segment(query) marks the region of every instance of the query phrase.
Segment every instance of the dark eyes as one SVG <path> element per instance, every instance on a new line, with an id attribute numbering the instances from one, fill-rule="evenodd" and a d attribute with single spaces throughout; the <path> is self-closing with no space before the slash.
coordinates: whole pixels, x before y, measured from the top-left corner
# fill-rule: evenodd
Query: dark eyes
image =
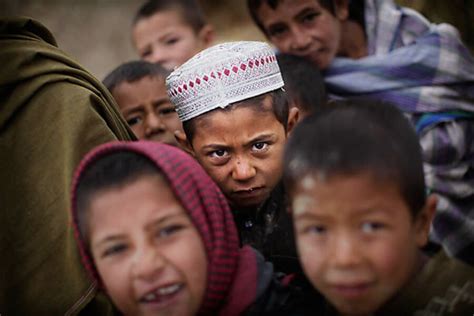
<path id="1" fill-rule="evenodd" d="M 327 228 L 323 225 L 310 225 L 306 227 L 305 227 L 303 231 L 303 233 L 307 234 L 320 235 L 321 235 L 327 232 Z"/>
<path id="2" fill-rule="evenodd" d="M 127 118 L 127 122 L 129 126 L 132 126 L 138 124 L 142 122 L 142 118 L 140 117 L 132 117 L 128 119 Z"/>
<path id="3" fill-rule="evenodd" d="M 218 149 L 220 150 L 216 150 L 209 153 L 209 156 L 213 158 L 220 158 L 224 157 L 227 153 L 227 151 L 223 149 Z"/>
<path id="4" fill-rule="evenodd" d="M 258 142 L 256 143 L 252 146 L 252 150 L 257 151 L 263 151 L 268 148 L 268 143 L 266 142 Z"/>
<path id="5" fill-rule="evenodd" d="M 105 250 L 102 255 L 102 257 L 106 257 L 115 255 L 119 254 L 123 252 L 127 249 L 127 246 L 124 244 L 115 244 L 117 245 L 113 245 L 106 249 Z"/>
<path id="6" fill-rule="evenodd" d="M 283 26 L 278 26 L 270 28 L 268 32 L 270 37 L 278 37 L 282 35 L 287 31 L 287 27 Z"/>
<path id="7" fill-rule="evenodd" d="M 166 115 L 171 114 L 176 112 L 174 107 L 170 106 L 171 107 L 167 107 L 159 109 L 158 113 L 161 115 Z"/>
<path id="8" fill-rule="evenodd" d="M 282 23 L 281 25 L 276 25 L 272 27 L 270 27 L 268 31 L 268 35 L 271 37 L 279 37 L 284 35 L 288 30 L 288 25 Z M 321 14 L 320 12 L 312 11 L 311 11 L 304 14 L 298 18 L 298 23 L 304 24 L 308 24 L 313 23 L 316 18 Z"/>
<path id="9" fill-rule="evenodd" d="M 315 19 L 319 14 L 320 13 L 312 12 L 310 13 L 309 13 L 305 15 L 301 18 L 301 22 L 305 23 L 312 22 L 315 20 Z"/>
<path id="10" fill-rule="evenodd" d="M 178 42 L 180 39 L 176 37 L 177 38 L 171 38 L 165 41 L 165 44 L 168 45 L 172 45 Z"/>
<path id="11" fill-rule="evenodd" d="M 378 222 L 363 222 L 361 226 L 361 230 L 365 233 L 372 233 L 380 230 L 384 228 L 385 228 L 385 224 Z"/>
<path id="12" fill-rule="evenodd" d="M 176 225 L 171 225 L 158 230 L 157 235 L 158 238 L 162 238 L 170 236 L 178 232 L 186 227 L 183 225 L 174 224 Z"/>
<path id="13" fill-rule="evenodd" d="M 141 58 L 145 58 L 151 55 L 152 51 L 150 50 L 146 50 L 142 52 L 141 53 Z"/>

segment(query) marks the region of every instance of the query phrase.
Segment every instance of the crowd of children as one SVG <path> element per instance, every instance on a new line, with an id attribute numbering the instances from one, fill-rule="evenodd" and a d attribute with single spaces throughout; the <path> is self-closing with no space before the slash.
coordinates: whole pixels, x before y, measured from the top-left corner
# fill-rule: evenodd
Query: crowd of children
<path id="1" fill-rule="evenodd" d="M 54 38 L 43 25 L 29 18 L 0 18 L 0 59 L 6 61 L 0 77 L 0 164 L 1 168 L 0 315 L 329 315 L 372 315 L 461 316 L 474 314 L 474 59 L 450 25 L 433 25 L 415 11 L 395 5 L 392 0 L 247 0 L 248 12 L 271 44 L 247 41 L 213 44 L 214 32 L 196 0 L 147 0 L 132 20 L 132 39 L 140 60 L 123 62 L 100 82 L 58 49 Z"/>

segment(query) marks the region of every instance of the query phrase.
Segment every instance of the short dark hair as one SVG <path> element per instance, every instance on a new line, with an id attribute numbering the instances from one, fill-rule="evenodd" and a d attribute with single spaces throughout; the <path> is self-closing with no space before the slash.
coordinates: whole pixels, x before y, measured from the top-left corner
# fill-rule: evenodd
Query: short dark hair
<path id="1" fill-rule="evenodd" d="M 326 177 L 338 175 L 354 175 L 365 172 L 369 173 L 376 178 L 397 184 L 401 195 L 407 204 L 413 216 L 417 215 L 425 205 L 426 197 L 421 150 L 415 130 L 409 121 L 399 109 L 389 104 L 371 100 L 360 100 L 356 101 L 337 101 L 327 106 L 316 115 L 309 116 L 295 127 L 285 149 L 284 166 L 284 178 L 290 192 L 294 189 L 296 183 L 306 174 L 320 173 Z"/>
<path id="2" fill-rule="evenodd" d="M 123 82 L 132 83 L 141 79 L 145 77 L 162 78 L 164 79 L 168 76 L 170 72 L 160 65 L 140 60 L 123 63 L 117 67 L 104 78 L 103 83 L 112 94 L 115 88 Z"/>
<path id="3" fill-rule="evenodd" d="M 184 22 L 191 26 L 195 33 L 197 33 L 207 24 L 205 16 L 201 7 L 197 0 L 149 0 L 140 7 L 133 20 L 133 26 L 135 26 L 139 20 L 148 18 L 155 14 L 159 12 L 171 10 L 176 9 L 180 11 L 182 15 Z"/>
<path id="4" fill-rule="evenodd" d="M 287 54 L 278 54 L 277 57 L 278 62 L 285 84 L 285 89 L 290 100 L 299 104 L 306 113 L 312 113 L 320 108 L 324 104 L 326 103 L 327 98 L 324 80 L 319 69 L 315 64 L 303 57 Z"/>
<path id="5" fill-rule="evenodd" d="M 255 23 L 265 35 L 268 35 L 263 25 L 258 16 L 257 12 L 261 5 L 265 3 L 271 8 L 275 10 L 278 7 L 282 0 L 247 0 L 247 6 L 252 19 Z M 349 19 L 356 21 L 358 23 L 365 29 L 364 6 L 364 0 L 350 0 L 349 3 Z M 335 13 L 335 5 L 334 0 L 315 0 L 323 7 L 327 10 L 334 15 Z"/>
<path id="6" fill-rule="evenodd" d="M 116 151 L 102 156 L 90 164 L 88 168 L 81 174 L 76 191 L 76 203 L 75 207 L 77 216 L 77 223 L 78 229 L 82 238 L 89 247 L 89 233 L 88 220 L 90 203 L 95 196 L 109 189 L 121 188 L 145 176 L 160 176 L 161 173 L 157 166 L 148 158 L 140 154 L 129 151 Z"/>
<path id="7" fill-rule="evenodd" d="M 272 111 L 276 118 L 284 127 L 285 131 L 287 130 L 289 110 L 288 105 L 288 101 L 286 93 L 282 89 L 279 89 L 260 95 L 259 96 L 234 103 L 221 110 L 225 111 L 229 111 L 237 106 L 242 107 L 251 107 L 257 111 L 267 111 L 263 106 L 263 100 L 268 96 L 270 96 L 272 100 Z M 190 144 L 192 144 L 192 140 L 195 134 L 196 122 L 199 117 L 197 117 L 190 120 L 183 122 L 183 129 Z"/>

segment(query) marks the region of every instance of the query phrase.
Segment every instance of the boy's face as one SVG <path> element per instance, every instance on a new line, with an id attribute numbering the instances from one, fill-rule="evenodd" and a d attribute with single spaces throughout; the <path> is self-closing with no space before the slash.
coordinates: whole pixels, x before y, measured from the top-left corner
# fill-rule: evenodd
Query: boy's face
<path id="1" fill-rule="evenodd" d="M 282 53 L 286 53 L 304 57 L 315 63 L 319 68 L 324 69 L 328 67 L 340 49 L 341 33 L 341 21 L 347 18 L 348 10 L 346 5 L 338 5 L 335 16 L 325 8 L 319 4 L 318 0 L 282 0 L 274 11 L 264 0 L 257 12 L 257 15 L 263 27 L 268 38 Z"/>
<path id="2" fill-rule="evenodd" d="M 240 104 L 228 111 L 220 110 L 215 110 L 196 119 L 195 133 L 190 145 L 191 149 L 199 162 L 213 179 L 233 205 L 240 207 L 253 207 L 258 206 L 268 198 L 271 192 L 280 180 L 282 172 L 282 155 L 287 136 L 284 127 L 277 119 L 272 110 L 272 97 L 267 95 L 263 101 L 264 110 L 260 111 Z M 290 116 L 289 121 L 295 119 Z M 295 123 L 290 123 L 290 127 Z"/>
<path id="3" fill-rule="evenodd" d="M 291 195 L 293 214 L 298 251 L 305 273 L 312 283 L 334 306 L 343 315 L 368 315 L 376 311 L 402 288 L 419 266 L 419 248 L 426 243 L 432 213 L 435 207 L 433 203 L 414 220 L 396 185 L 392 183 L 377 181 L 369 174 L 362 173 L 350 176 L 334 176 L 325 180 L 309 174 L 299 181 Z"/>
<path id="4" fill-rule="evenodd" d="M 92 199 L 89 210 L 90 246 L 94 262 L 108 294 L 120 311 L 126 315 L 195 315 L 204 297 L 207 279 L 207 262 L 205 250 L 201 237 L 185 211 L 163 179 L 158 176 L 144 176 L 124 187 L 110 189 L 96 194 Z"/>
<path id="5" fill-rule="evenodd" d="M 138 139 L 152 140 L 173 145 L 178 145 L 173 132 L 178 130 L 182 132 L 182 125 L 175 110 L 175 106 L 171 103 L 167 94 L 164 79 L 160 78 L 148 76 L 134 82 L 123 82 L 116 87 L 113 91 L 113 95 L 119 107 L 122 114 Z"/>
<path id="6" fill-rule="evenodd" d="M 154 63 L 158 63 L 170 70 L 182 64 L 197 53 L 210 45 L 212 41 L 212 30 L 209 25 L 204 26 L 197 34 L 191 26 L 183 21 L 181 12 L 177 9 L 171 9 L 156 13 L 150 17 L 140 19 L 133 28 L 132 36 L 135 47 L 139 54 L 141 59 Z"/>

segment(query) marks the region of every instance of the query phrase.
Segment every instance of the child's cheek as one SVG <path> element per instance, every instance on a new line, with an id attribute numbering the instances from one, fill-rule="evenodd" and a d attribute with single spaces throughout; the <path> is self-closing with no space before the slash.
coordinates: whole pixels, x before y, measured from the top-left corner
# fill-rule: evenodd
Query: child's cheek
<path id="1" fill-rule="evenodd" d="M 297 246 L 300 260 L 305 274 L 308 278 L 314 287 L 317 287 L 318 283 L 318 276 L 321 276 L 320 270 L 320 266 L 318 258 L 318 251 L 310 241 L 309 239 L 302 236 L 297 236 Z"/>

